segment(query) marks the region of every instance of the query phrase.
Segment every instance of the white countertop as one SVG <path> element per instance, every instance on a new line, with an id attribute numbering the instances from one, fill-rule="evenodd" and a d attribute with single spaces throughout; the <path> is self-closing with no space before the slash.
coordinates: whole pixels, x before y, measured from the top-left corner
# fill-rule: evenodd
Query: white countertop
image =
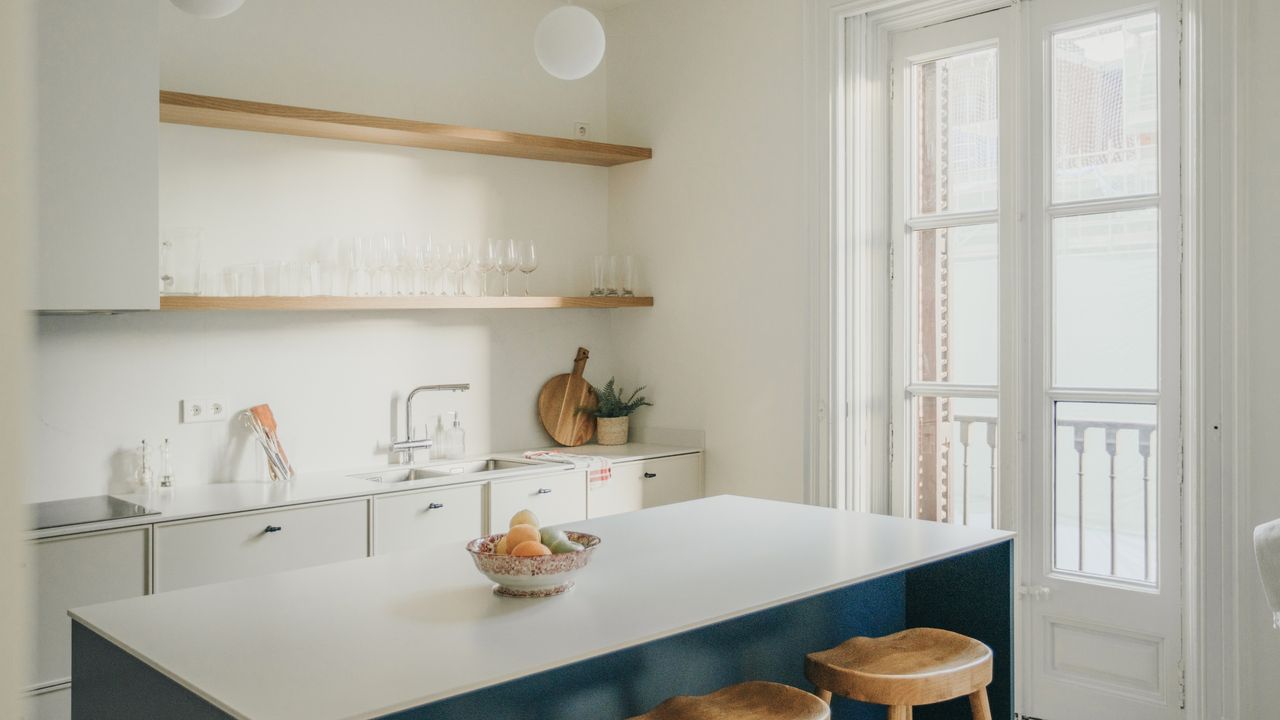
<path id="1" fill-rule="evenodd" d="M 573 590 L 562 596 L 537 600 L 496 597 L 462 546 L 437 547 L 416 552 L 372 558 L 75 609 L 70 615 L 153 667 L 235 717 L 255 720 L 368 718 L 410 708 L 843 587 L 1009 539 L 1010 533 L 729 496 L 720 496 L 571 524 L 571 528 L 599 535 L 603 542 Z"/>
<path id="2" fill-rule="evenodd" d="M 28 540 L 72 534 L 129 527 L 199 517 L 424 489 L 482 481 L 531 472 L 525 469 L 488 473 L 482 478 L 462 475 L 397 483 L 382 483 L 350 476 L 375 473 L 397 467 L 386 465 L 345 470 L 301 473 L 294 480 L 286 482 L 257 482 L 181 485 L 171 488 L 114 496 L 159 511 L 155 514 L 96 523 L 90 523 L 27 531 Z M 696 453 L 701 449 L 635 443 L 621 446 L 584 446 L 576 448 L 543 448 L 574 454 L 601 455 L 617 463 Z M 574 471 L 571 467 L 557 463 L 538 463 L 533 471 L 541 474 Z M 475 456 L 488 457 L 521 458 L 524 451 L 511 451 Z M 416 466 L 446 465 L 462 461 L 433 460 Z"/>

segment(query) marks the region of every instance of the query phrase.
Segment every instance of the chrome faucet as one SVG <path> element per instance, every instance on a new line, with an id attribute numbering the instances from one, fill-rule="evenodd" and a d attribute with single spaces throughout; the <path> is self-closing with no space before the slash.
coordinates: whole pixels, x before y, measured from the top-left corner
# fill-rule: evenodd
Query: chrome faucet
<path id="1" fill-rule="evenodd" d="M 414 464 L 416 449 L 430 449 L 433 445 L 433 440 L 425 438 L 421 439 L 414 439 L 413 404 L 416 395 L 421 392 L 434 391 L 464 392 L 470 389 L 469 383 L 457 384 L 431 385 L 417 387 L 409 393 L 406 402 L 406 411 L 405 440 L 392 443 L 390 448 L 392 453 L 407 452 L 408 464 Z"/>

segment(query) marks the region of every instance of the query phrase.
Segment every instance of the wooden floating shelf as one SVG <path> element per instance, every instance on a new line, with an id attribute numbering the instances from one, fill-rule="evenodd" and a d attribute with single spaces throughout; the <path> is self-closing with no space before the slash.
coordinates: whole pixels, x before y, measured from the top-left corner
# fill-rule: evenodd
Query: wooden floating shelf
<path id="1" fill-rule="evenodd" d="M 652 149 L 553 137 L 389 118 L 166 91 L 160 91 L 160 122 L 394 145 L 609 167 L 652 158 Z"/>
<path id="2" fill-rule="evenodd" d="M 330 296 L 290 297 L 263 296 L 245 297 L 188 296 L 173 295 L 160 297 L 160 311 L 239 310 L 310 311 L 369 310 L 492 309 L 595 309 L 653 307 L 653 297 L 523 297 L 411 296 L 340 297 Z"/>

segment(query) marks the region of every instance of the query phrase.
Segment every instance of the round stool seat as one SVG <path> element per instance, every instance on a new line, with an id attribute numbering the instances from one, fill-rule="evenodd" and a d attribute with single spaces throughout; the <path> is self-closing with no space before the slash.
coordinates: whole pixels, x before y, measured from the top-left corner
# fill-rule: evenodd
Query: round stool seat
<path id="1" fill-rule="evenodd" d="M 879 638 L 855 637 L 831 649 L 809 654 L 806 659 L 806 677 L 818 687 L 834 694 L 860 701 L 891 706 L 927 705 L 969 695 L 984 689 L 993 680 L 992 651 L 982 642 L 954 632 L 930 628 L 914 628 Z"/>
<path id="2" fill-rule="evenodd" d="M 830 710 L 826 703 L 810 693 L 786 685 L 762 681 L 751 681 L 730 686 L 704 696 L 677 696 L 668 699 L 646 714 L 637 716 L 631 720 L 829 720 Z"/>

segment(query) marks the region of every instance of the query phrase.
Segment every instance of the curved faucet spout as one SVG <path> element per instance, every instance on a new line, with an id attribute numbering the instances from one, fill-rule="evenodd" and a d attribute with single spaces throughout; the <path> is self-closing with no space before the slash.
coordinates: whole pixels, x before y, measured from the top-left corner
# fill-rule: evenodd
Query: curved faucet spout
<path id="1" fill-rule="evenodd" d="M 405 440 L 401 442 L 392 442 L 391 447 L 392 452 L 407 452 L 409 465 L 415 462 L 415 453 L 417 449 L 427 449 L 433 446 L 433 441 L 428 439 L 415 440 L 413 436 L 413 401 L 420 392 L 442 391 L 447 392 L 467 392 L 471 387 L 469 383 L 454 384 L 426 385 L 417 387 L 410 392 L 406 399 L 405 432 Z"/>

